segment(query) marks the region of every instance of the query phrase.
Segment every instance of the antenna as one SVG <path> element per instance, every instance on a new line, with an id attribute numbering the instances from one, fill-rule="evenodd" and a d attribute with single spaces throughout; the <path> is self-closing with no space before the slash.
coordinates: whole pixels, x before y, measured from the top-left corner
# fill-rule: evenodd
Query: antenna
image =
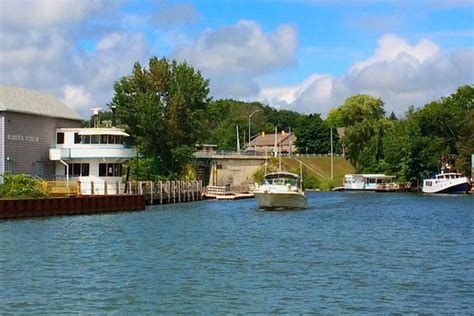
<path id="1" fill-rule="evenodd" d="M 100 123 L 100 121 L 99 114 L 102 109 L 103 108 L 100 107 L 96 108 L 91 108 L 92 112 L 93 112 L 94 120 L 94 127 L 98 127 Z"/>

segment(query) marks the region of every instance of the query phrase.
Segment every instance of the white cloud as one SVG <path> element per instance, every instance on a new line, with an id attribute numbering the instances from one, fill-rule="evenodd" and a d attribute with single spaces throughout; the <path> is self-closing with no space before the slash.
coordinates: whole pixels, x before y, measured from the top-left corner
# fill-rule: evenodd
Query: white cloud
<path id="1" fill-rule="evenodd" d="M 382 98 L 387 112 L 403 113 L 411 105 L 419 106 L 454 92 L 457 87 L 464 84 L 472 84 L 474 80 L 474 49 L 462 49 L 449 52 L 444 52 L 433 42 L 427 39 L 421 39 L 418 43 L 411 45 L 404 39 L 394 35 L 384 35 L 379 41 L 373 56 L 365 60 L 355 63 L 346 74 L 340 77 L 316 74 L 311 76 L 298 86 L 280 87 L 267 87 L 258 95 L 261 100 L 278 104 L 285 101 L 292 108 L 298 111 L 310 113 L 315 112 L 326 115 L 330 109 L 341 105 L 347 97 L 354 94 L 365 93 Z"/>
<path id="2" fill-rule="evenodd" d="M 260 89 L 256 79 L 260 76 L 279 68 L 291 66 L 295 63 L 295 53 L 297 45 L 297 32 L 294 26 L 286 24 L 281 25 L 272 33 L 265 33 L 257 22 L 242 20 L 236 24 L 216 30 L 208 30 L 199 36 L 194 43 L 178 47 L 174 55 L 179 60 L 185 60 L 202 71 L 204 75 L 210 77 L 212 91 L 215 96 L 233 97 L 237 96 L 241 97 L 256 93 Z"/>
<path id="3" fill-rule="evenodd" d="M 93 100 L 92 99 L 91 94 L 86 91 L 83 86 L 66 85 L 63 89 L 63 102 L 69 106 L 76 110 L 82 110 L 94 106 Z"/>
<path id="4" fill-rule="evenodd" d="M 412 46 L 404 39 L 393 34 L 386 34 L 381 37 L 378 42 L 378 46 L 373 56 L 364 61 L 359 62 L 354 65 L 351 70 L 355 71 L 359 71 L 365 67 L 374 64 L 378 62 L 393 61 L 404 55 L 416 59 L 420 64 L 436 57 L 440 49 L 435 43 L 427 39 L 421 39 L 416 45 Z"/>
<path id="5" fill-rule="evenodd" d="M 0 22 L 3 27 L 15 29 L 42 29 L 61 24 L 73 24 L 82 20 L 92 13 L 104 8 L 106 0 L 91 0 L 85 1 L 63 0 L 59 1 L 55 0 L 22 0 L 8 1 L 1 1 L 0 8 Z"/>
<path id="6" fill-rule="evenodd" d="M 46 91 L 61 98 L 81 114 L 88 116 L 90 106 L 105 106 L 110 100 L 113 94 L 113 83 L 122 76 L 130 73 L 134 62 L 144 59 L 151 52 L 143 33 L 116 31 L 114 27 L 101 37 L 100 36 L 107 27 L 92 35 L 98 40 L 84 51 L 77 46 L 78 41 L 85 39 L 90 40 L 90 37 L 83 37 L 86 31 L 84 21 L 91 18 L 93 14 L 100 12 L 102 16 L 109 14 L 117 2 L 110 4 L 105 0 L 83 1 L 50 1 L 42 0 L 36 1 L 21 0 L 0 2 L 0 65 L 0 80 L 7 84 Z"/>
<path id="7" fill-rule="evenodd" d="M 108 50 L 113 48 L 119 43 L 122 38 L 121 34 L 117 32 L 110 34 L 100 40 L 96 45 L 96 50 L 99 51 L 103 51 Z"/>

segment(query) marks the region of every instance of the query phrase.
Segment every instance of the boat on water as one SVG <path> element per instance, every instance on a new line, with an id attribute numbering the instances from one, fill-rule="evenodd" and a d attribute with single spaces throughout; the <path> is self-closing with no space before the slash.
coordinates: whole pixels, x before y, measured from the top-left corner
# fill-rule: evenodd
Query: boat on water
<path id="1" fill-rule="evenodd" d="M 258 203 L 259 208 L 272 210 L 275 209 L 299 209 L 307 207 L 307 199 L 304 192 L 301 179 L 297 174 L 286 172 L 273 172 L 265 175 L 262 184 L 255 188 L 254 195 Z"/>
<path id="2" fill-rule="evenodd" d="M 430 194 L 437 193 L 468 193 L 471 187 L 471 182 L 469 178 L 458 173 L 452 172 L 446 172 L 445 173 L 443 169 L 440 174 L 436 174 L 433 178 L 428 179 L 424 179 L 423 184 L 422 192 Z"/>
<path id="3" fill-rule="evenodd" d="M 344 178 L 344 185 L 341 189 L 350 191 L 352 190 L 365 191 L 388 192 L 393 192 L 398 190 L 399 188 L 398 184 L 394 182 L 395 177 L 393 176 L 382 174 L 346 174 Z"/>

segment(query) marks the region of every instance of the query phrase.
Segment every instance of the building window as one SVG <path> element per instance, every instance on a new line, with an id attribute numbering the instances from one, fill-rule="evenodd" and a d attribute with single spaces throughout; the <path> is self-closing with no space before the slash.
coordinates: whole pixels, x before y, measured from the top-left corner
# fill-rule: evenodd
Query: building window
<path id="1" fill-rule="evenodd" d="M 57 135 L 57 144 L 64 144 L 64 133 L 62 132 L 58 132 Z"/>
<path id="2" fill-rule="evenodd" d="M 110 144 L 114 144 L 116 143 L 115 140 L 116 137 L 113 135 L 107 135 L 108 137 L 108 143 Z"/>
<path id="3" fill-rule="evenodd" d="M 81 143 L 84 144 L 90 144 L 91 140 L 90 135 L 81 135 Z"/>
<path id="4" fill-rule="evenodd" d="M 73 164 L 69 164 L 69 176 L 76 177 L 85 176 L 89 176 L 89 163 L 71 163 Z M 65 175 L 67 170 L 65 166 Z"/>
<path id="5" fill-rule="evenodd" d="M 106 176 L 107 164 L 99 164 L 99 176 Z"/>
<path id="6" fill-rule="evenodd" d="M 80 144 L 81 142 L 81 135 L 80 137 L 79 133 L 74 133 L 74 143 L 76 144 Z"/>
<path id="7" fill-rule="evenodd" d="M 99 164 L 99 176 L 104 177 L 106 176 L 111 177 L 117 177 L 122 176 L 122 165 L 118 163 L 102 163 L 104 164 Z"/>
<path id="8" fill-rule="evenodd" d="M 89 176 L 89 165 L 88 163 L 84 163 L 82 164 L 81 165 L 81 172 L 82 176 Z"/>
<path id="9" fill-rule="evenodd" d="M 13 174 L 14 168 L 14 162 L 11 160 L 7 158 L 8 160 L 5 161 L 5 173 L 12 174 Z"/>
<path id="10" fill-rule="evenodd" d="M 108 143 L 107 139 L 108 141 L 108 135 L 100 135 L 100 143 L 102 144 L 106 144 Z"/>
<path id="11" fill-rule="evenodd" d="M 91 144 L 99 144 L 100 138 L 99 136 L 101 135 L 91 135 Z"/>
<path id="12" fill-rule="evenodd" d="M 34 165 L 35 167 L 35 175 L 42 177 L 44 177 L 45 173 L 45 162 L 43 161 L 36 161 Z"/>

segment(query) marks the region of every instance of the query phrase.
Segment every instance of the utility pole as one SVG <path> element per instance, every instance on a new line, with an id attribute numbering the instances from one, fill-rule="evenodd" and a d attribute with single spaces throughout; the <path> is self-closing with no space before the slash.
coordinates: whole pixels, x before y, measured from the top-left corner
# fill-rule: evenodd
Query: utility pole
<path id="1" fill-rule="evenodd" d="M 333 154 L 333 136 L 332 125 L 330 128 L 331 150 L 331 180 L 333 180 L 334 169 Z"/>
<path id="2" fill-rule="evenodd" d="M 289 127 L 289 157 L 291 158 L 292 153 L 292 149 L 291 134 L 291 127 Z"/>
<path id="3" fill-rule="evenodd" d="M 239 132 L 239 127 L 240 126 L 236 125 L 237 139 L 237 152 L 241 153 L 240 152 L 240 147 Z"/>
<path id="4" fill-rule="evenodd" d="M 257 109 L 248 116 L 248 142 L 250 147 L 251 137 L 251 129 L 250 120 L 253 115 L 258 112 L 259 112 L 259 109 Z"/>

